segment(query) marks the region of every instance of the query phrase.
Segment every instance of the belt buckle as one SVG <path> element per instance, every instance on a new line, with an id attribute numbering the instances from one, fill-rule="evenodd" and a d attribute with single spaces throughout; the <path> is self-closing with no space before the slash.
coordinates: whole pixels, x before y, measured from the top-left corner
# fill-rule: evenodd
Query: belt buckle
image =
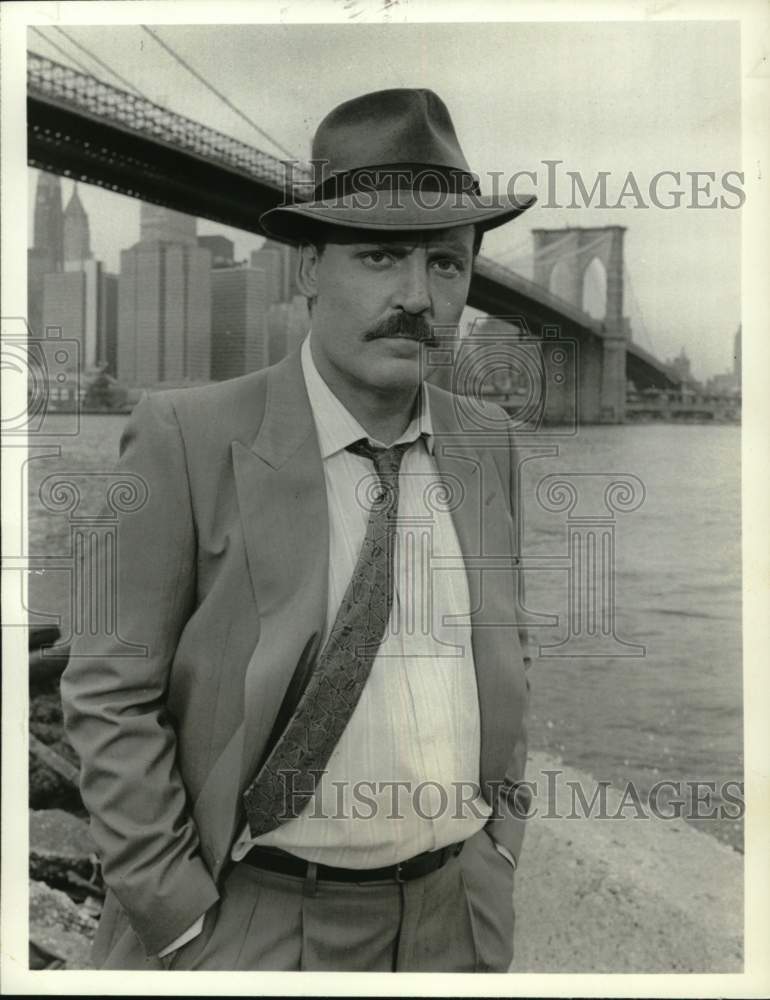
<path id="1" fill-rule="evenodd" d="M 401 884 L 407 881 L 403 876 L 405 866 L 404 862 L 398 862 L 395 867 L 395 876 L 394 876 L 396 883 Z"/>

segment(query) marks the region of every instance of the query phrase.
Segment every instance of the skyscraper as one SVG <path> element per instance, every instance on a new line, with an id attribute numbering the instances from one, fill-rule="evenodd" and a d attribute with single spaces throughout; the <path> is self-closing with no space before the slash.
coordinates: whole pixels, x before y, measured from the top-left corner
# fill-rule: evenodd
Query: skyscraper
<path id="1" fill-rule="evenodd" d="M 63 242 L 63 220 L 61 182 L 58 176 L 40 170 L 37 182 L 34 215 L 34 241 L 33 248 L 45 257 L 45 273 L 52 273 L 62 270 L 64 257 Z"/>
<path id="2" fill-rule="evenodd" d="M 63 250 L 64 270 L 69 271 L 76 271 L 81 269 L 85 262 L 92 259 L 92 254 L 90 246 L 90 231 L 88 218 L 81 202 L 76 183 L 64 213 L 63 228 Z"/>
<path id="3" fill-rule="evenodd" d="M 61 271 L 63 264 L 63 222 L 61 184 L 59 176 L 40 171 L 37 177 L 33 225 L 33 245 L 28 250 L 28 322 L 34 336 L 44 335 L 43 316 L 44 275 Z"/>
<path id="4" fill-rule="evenodd" d="M 102 296 L 100 302 L 100 311 L 98 351 L 98 359 L 100 363 L 105 363 L 107 373 L 115 378 L 118 368 L 118 319 L 118 275 L 103 273 Z"/>
<path id="5" fill-rule="evenodd" d="M 129 249 L 122 251 L 118 298 L 118 379 L 130 385 L 150 385 L 160 382 L 207 381 L 210 377 L 211 330 L 211 253 L 197 245 L 195 219 L 158 206 L 141 204 L 140 241 Z"/>
<path id="6" fill-rule="evenodd" d="M 299 295 L 296 281 L 297 249 L 267 239 L 263 246 L 251 254 L 251 267 L 264 271 L 267 307 L 267 327 L 269 364 L 276 363 L 295 347 L 307 331 L 308 325 L 307 309 L 305 299 Z"/>
<path id="7" fill-rule="evenodd" d="M 116 277 L 105 273 L 101 262 L 91 259 L 84 262 L 80 269 L 43 275 L 42 329 L 59 328 L 63 339 L 78 340 L 80 368 L 86 370 L 105 363 L 111 375 L 115 371 Z"/>
<path id="8" fill-rule="evenodd" d="M 304 297 L 296 294 L 290 301 L 274 303 L 269 308 L 267 318 L 270 363 L 274 364 L 297 348 L 306 335 L 309 328 L 309 319 L 307 303 Z"/>
<path id="9" fill-rule="evenodd" d="M 142 202 L 140 206 L 140 242 L 149 242 L 156 241 L 187 245 L 197 245 L 197 220 L 193 217 L 161 206 Z"/>
<path id="10" fill-rule="evenodd" d="M 220 267 L 212 270 L 212 326 L 211 377 L 218 380 L 236 377 L 267 366 L 269 362 L 267 316 L 268 310 L 265 291 L 265 274 L 261 270 L 243 267 Z"/>
<path id="11" fill-rule="evenodd" d="M 297 249 L 271 240 L 266 240 L 263 246 L 251 254 L 251 267 L 264 270 L 267 282 L 266 287 L 269 305 L 276 303 L 289 302 L 298 291 L 295 274 L 297 261 Z"/>
<path id="12" fill-rule="evenodd" d="M 233 241 L 221 235 L 214 235 L 198 236 L 198 245 L 203 248 L 209 250 L 212 256 L 212 265 L 214 269 L 221 268 L 230 268 L 235 266 L 234 253 L 234 245 Z"/>

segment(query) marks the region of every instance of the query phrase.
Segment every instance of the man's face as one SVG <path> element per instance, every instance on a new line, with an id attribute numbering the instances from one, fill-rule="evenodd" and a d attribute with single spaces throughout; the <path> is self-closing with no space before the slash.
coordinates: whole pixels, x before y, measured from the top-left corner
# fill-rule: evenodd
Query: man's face
<path id="1" fill-rule="evenodd" d="M 414 388 L 430 371 L 425 362 L 436 327 L 456 327 L 466 302 L 473 263 L 474 228 L 470 225 L 434 232 L 388 234 L 369 232 L 333 236 L 319 256 L 313 247 L 303 247 L 301 268 L 311 280 L 314 299 L 312 314 L 312 339 L 314 358 L 321 373 L 330 383 L 342 379 L 357 390 L 368 389 L 376 393 Z"/>

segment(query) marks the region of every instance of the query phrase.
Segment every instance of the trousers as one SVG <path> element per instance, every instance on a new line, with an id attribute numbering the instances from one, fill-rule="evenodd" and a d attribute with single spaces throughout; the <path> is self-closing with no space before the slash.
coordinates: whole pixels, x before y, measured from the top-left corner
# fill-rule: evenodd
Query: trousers
<path id="1" fill-rule="evenodd" d="M 357 884 L 317 881 L 263 870 L 241 863 L 234 864 L 221 885 L 219 902 L 207 912 L 202 934 L 165 958 L 147 957 L 130 928 L 114 943 L 103 969 L 271 971 L 337 971 L 507 972 L 513 959 L 513 867 L 496 849 L 490 836 L 483 829 L 467 841 L 461 854 L 426 876 L 405 883 L 379 882 Z"/>

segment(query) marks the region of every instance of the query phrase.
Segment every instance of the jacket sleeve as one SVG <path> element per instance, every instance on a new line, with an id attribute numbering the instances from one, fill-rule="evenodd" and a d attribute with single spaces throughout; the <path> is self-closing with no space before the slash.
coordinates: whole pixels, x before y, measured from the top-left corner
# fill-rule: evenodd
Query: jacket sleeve
<path id="1" fill-rule="evenodd" d="M 525 702 L 522 719 L 511 759 L 508 764 L 505 775 L 505 800 L 498 805 L 500 815 L 490 820 L 487 827 L 494 840 L 509 851 L 518 866 L 532 795 L 532 789 L 525 779 L 528 742 L 528 723 L 530 688 L 530 670 L 532 661 L 528 631 L 525 625 L 519 623 L 518 632 L 525 672 Z M 520 529 L 523 507 L 520 492 L 520 460 L 513 434 L 509 427 L 510 451 L 509 509 L 514 522 L 514 536 L 520 544 L 524 533 Z M 523 571 L 520 565 L 515 571 L 514 585 L 517 589 L 520 606 L 525 605 L 525 592 Z M 521 550 L 511 554 L 520 560 L 522 556 Z"/>
<path id="2" fill-rule="evenodd" d="M 141 400 L 128 422 L 122 438 L 115 483 L 123 472 L 138 477 L 146 490 L 146 501 L 135 511 L 118 516 L 116 556 L 117 593 L 83 593 L 83 612 L 95 601 L 111 600 L 116 610 L 116 629 L 112 635 L 102 628 L 75 641 L 61 685 L 66 731 L 81 761 L 81 796 L 91 816 L 92 834 L 101 856 L 105 881 L 114 892 L 148 954 L 156 954 L 176 938 L 218 899 L 218 891 L 198 851 L 198 834 L 188 808 L 186 792 L 176 763 L 176 735 L 165 707 L 169 673 L 180 634 L 195 604 L 196 539 L 183 442 L 171 399 L 161 395 Z"/>

